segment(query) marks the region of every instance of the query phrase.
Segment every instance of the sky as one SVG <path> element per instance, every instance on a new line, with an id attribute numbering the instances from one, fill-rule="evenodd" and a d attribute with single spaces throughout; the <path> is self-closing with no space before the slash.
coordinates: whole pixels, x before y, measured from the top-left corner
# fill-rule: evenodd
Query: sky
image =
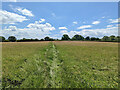
<path id="1" fill-rule="evenodd" d="M 0 1 L 5 2 L 119 2 L 119 0 L 0 0 Z"/>
<path id="2" fill-rule="evenodd" d="M 85 37 L 89 36 L 92 37 L 97 37 L 101 38 L 104 36 L 108 36 L 113 35 L 117 36 L 118 34 L 118 8 L 118 3 L 116 2 L 3 2 L 2 5 L 2 10 L 0 10 L 0 14 L 2 15 L 2 18 L 0 18 L 0 24 L 2 24 L 2 30 L 0 30 L 0 36 L 3 36 L 7 38 L 10 36 L 15 36 L 19 39 L 26 38 L 36 38 L 40 39 L 45 37 L 48 36 L 52 38 L 59 39 L 61 38 L 63 34 L 67 34 L 71 37 L 72 37 L 77 34 L 81 35 Z"/>

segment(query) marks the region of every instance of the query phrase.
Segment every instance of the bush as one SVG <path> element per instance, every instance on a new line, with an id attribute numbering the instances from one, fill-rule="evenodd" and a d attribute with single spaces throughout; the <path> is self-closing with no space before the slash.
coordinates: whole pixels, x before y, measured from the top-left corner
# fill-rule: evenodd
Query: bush
<path id="1" fill-rule="evenodd" d="M 0 37 L 0 42 L 4 42 L 5 41 L 5 37 L 1 36 Z"/>
<path id="2" fill-rule="evenodd" d="M 8 40 L 11 42 L 15 42 L 17 40 L 15 36 L 9 36 Z"/>

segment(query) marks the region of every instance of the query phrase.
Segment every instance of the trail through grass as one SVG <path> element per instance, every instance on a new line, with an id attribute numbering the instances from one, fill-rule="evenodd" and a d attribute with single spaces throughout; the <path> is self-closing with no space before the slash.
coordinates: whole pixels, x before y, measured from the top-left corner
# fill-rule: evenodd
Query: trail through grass
<path id="1" fill-rule="evenodd" d="M 17 53 L 19 54 L 15 57 L 11 55 L 15 53 L 10 53 L 9 58 L 7 57 L 4 57 L 3 60 L 5 60 L 4 63 L 3 68 L 4 66 L 3 72 L 4 70 L 3 77 L 3 87 L 10 88 L 16 88 L 21 87 L 28 88 L 26 87 L 33 88 L 39 88 L 37 87 L 44 88 L 59 88 L 61 84 L 61 76 L 60 78 L 61 66 L 60 68 L 61 63 L 58 58 L 58 52 L 55 45 L 52 43 L 47 44 L 49 45 L 44 45 L 36 47 L 36 51 L 35 51 L 33 55 L 32 56 L 30 51 L 29 53 L 30 53 L 28 57 L 25 56 L 26 58 L 23 57 L 23 59 L 18 55 L 22 53 Z M 9 62 L 8 66 L 5 66 L 5 62 L 6 63 Z M 14 61 L 14 65 L 13 66 L 11 61 L 15 60 Z M 16 60 L 13 59 L 16 58 L 16 57 L 21 59 Z M 5 59 L 5 58 L 9 59 L 8 60 L 7 62 Z M 9 72 L 8 69 L 8 68 L 10 68 Z M 25 46 L 24 46 L 24 47 L 28 48 Z"/>
<path id="2" fill-rule="evenodd" d="M 51 56 L 53 56 L 51 60 L 50 70 L 51 82 L 52 88 L 59 88 L 61 83 L 60 80 L 61 82 L 61 77 L 59 77 L 59 75 L 61 67 L 60 68 L 61 63 L 58 58 L 58 52 L 54 44 L 52 43 L 51 47 L 53 47 L 51 49 L 53 53 L 52 52 L 53 55 Z"/>
<path id="3" fill-rule="evenodd" d="M 118 49 L 117 44 L 113 43 L 105 43 L 81 42 L 83 43 L 77 42 L 43 42 L 41 43 L 5 43 L 3 46 L 3 58 L 2 56 L 3 62 L 3 66 L 2 64 L 3 71 L 3 75 L 2 84 L 3 88 L 117 88 L 118 84 L 118 66 L 117 68 L 118 62 L 117 57 L 118 53 L 117 51 Z"/>

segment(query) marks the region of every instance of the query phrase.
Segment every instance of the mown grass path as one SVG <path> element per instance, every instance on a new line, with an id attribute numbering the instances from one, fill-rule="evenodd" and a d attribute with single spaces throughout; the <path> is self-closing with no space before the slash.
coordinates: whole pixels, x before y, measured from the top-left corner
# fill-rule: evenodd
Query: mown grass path
<path id="1" fill-rule="evenodd" d="M 24 48 L 26 49 L 25 52 L 26 50 L 25 54 L 23 49 L 21 49 L 20 48 L 19 53 L 15 54 L 17 59 L 19 57 L 21 58 L 20 59 L 15 61 L 13 58 L 15 58 L 15 56 L 12 57 L 12 62 L 9 64 L 12 69 L 13 70 L 9 70 L 9 73 L 7 72 L 8 68 L 4 66 L 5 67 L 4 70 L 6 73 L 4 73 L 3 82 L 3 87 L 6 88 L 28 88 L 26 87 L 33 88 L 60 88 L 62 86 L 61 79 L 61 73 L 62 69 L 61 66 L 62 62 L 58 59 L 58 52 L 56 47 L 54 43 L 52 42 L 50 42 L 46 44 L 48 45 L 43 46 L 39 45 L 36 45 L 35 49 L 33 48 L 34 46 L 34 44 L 32 44 L 33 46 L 31 47 L 30 45 L 30 49 L 28 47 L 27 49 L 28 45 L 29 44 L 25 44 Z M 27 58 L 26 55 L 26 53 L 30 52 L 30 50 L 33 50 L 31 52 L 36 52 L 31 54 L 29 54 Z M 23 55 L 25 56 L 23 57 L 19 56 L 20 52 L 21 53 L 23 53 Z M 12 66 L 13 62 L 14 60 L 14 66 Z M 7 58 L 9 62 L 10 62 L 9 58 Z M 15 53 L 15 51 L 11 52 L 14 53 Z M 20 46 L 19 44 L 16 45 Z M 12 54 L 8 55 L 11 56 Z M 13 48 L 13 45 L 12 46 Z M 20 51 L 21 50 L 23 51 Z"/>
<path id="2" fill-rule="evenodd" d="M 52 57 L 50 60 L 49 67 L 50 65 L 50 82 L 51 88 L 59 88 L 61 84 L 60 80 L 61 81 L 60 73 L 61 71 L 61 67 L 60 67 L 62 63 L 59 61 L 58 56 L 58 52 L 55 45 L 52 43 L 50 45 L 51 49 L 50 47 L 48 51 L 47 49 L 47 53 L 52 53 L 51 54 L 51 58 Z M 48 55 L 50 54 L 46 54 Z M 49 59 L 48 58 L 48 60 L 49 60 Z"/>

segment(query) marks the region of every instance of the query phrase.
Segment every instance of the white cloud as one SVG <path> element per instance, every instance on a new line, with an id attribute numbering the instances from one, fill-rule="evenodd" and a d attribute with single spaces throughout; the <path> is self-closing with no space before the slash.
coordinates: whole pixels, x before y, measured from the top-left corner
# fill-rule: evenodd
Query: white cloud
<path id="1" fill-rule="evenodd" d="M 25 8 L 17 7 L 19 8 L 12 8 L 16 11 L 19 12 L 24 15 L 32 17 L 35 16 L 31 13 L 33 12 Z"/>
<path id="2" fill-rule="evenodd" d="M 45 21 L 45 19 L 40 19 L 39 23 L 41 23 Z"/>
<path id="3" fill-rule="evenodd" d="M 74 35 L 79 34 L 79 31 L 71 31 L 69 32 L 65 30 L 60 31 L 61 34 L 67 34 L 72 38 Z"/>
<path id="4" fill-rule="evenodd" d="M 44 20 L 46 19 L 40 19 L 39 21 L 35 21 L 36 24 L 38 24 L 46 21 Z"/>
<path id="5" fill-rule="evenodd" d="M 4 28 L 2 31 L 2 34 L 0 32 L 0 35 L 3 35 L 3 36 L 8 37 L 13 35 L 14 36 L 18 38 L 18 39 L 25 38 L 39 38 L 37 39 L 43 38 L 47 35 L 48 36 L 51 32 L 51 31 L 55 30 L 55 27 L 54 27 L 49 23 L 42 24 L 38 22 L 40 21 L 35 21 L 37 22 L 28 24 L 26 28 L 18 28 L 15 26 L 9 26 L 8 28 Z"/>
<path id="6" fill-rule="evenodd" d="M 93 27 L 90 25 L 84 25 L 77 28 L 78 29 L 82 29 L 89 28 Z"/>
<path id="7" fill-rule="evenodd" d="M 78 24 L 78 22 L 76 21 L 74 21 L 73 24 Z"/>
<path id="8" fill-rule="evenodd" d="M 59 27 L 60 30 L 66 30 L 68 28 L 64 27 Z"/>
<path id="9" fill-rule="evenodd" d="M 118 19 L 109 19 L 110 23 L 118 23 Z"/>
<path id="10" fill-rule="evenodd" d="M 114 26 L 112 25 L 107 25 L 108 28 Z"/>
<path id="11" fill-rule="evenodd" d="M 9 26 L 9 30 L 14 31 L 18 30 L 17 29 L 17 27 L 15 26 Z M 6 27 L 6 29 L 7 29 L 7 28 Z"/>
<path id="12" fill-rule="evenodd" d="M 63 30 L 59 32 L 62 33 L 67 34 L 69 32 L 67 30 Z"/>
<path id="13" fill-rule="evenodd" d="M 17 2 L 17 0 L 2 0 L 2 2 Z"/>
<path id="14" fill-rule="evenodd" d="M 108 36 L 113 35 L 117 36 L 118 34 L 118 27 L 110 27 L 110 28 L 96 29 L 86 29 L 79 31 L 69 31 L 71 32 L 65 31 L 60 31 L 61 34 L 67 34 L 71 37 L 72 37 L 77 34 L 81 35 L 85 37 L 88 36 L 93 37 L 97 37 L 102 38 L 104 36 Z"/>
<path id="15" fill-rule="evenodd" d="M 109 22 L 112 23 L 116 23 L 120 22 L 120 18 L 118 19 L 109 19 Z"/>
<path id="16" fill-rule="evenodd" d="M 95 25 L 100 23 L 100 21 L 95 21 L 91 24 L 95 24 Z"/>
<path id="17" fill-rule="evenodd" d="M 29 20 L 27 19 L 26 18 L 26 17 L 13 13 L 3 10 L 0 10 L 0 16 L 1 16 L 0 20 L 0 24 L 15 24 L 17 22 L 22 22 L 26 20 Z"/>
<path id="18" fill-rule="evenodd" d="M 48 23 L 42 24 L 41 24 L 37 21 L 35 21 L 35 23 L 31 23 L 28 25 L 26 26 L 31 29 L 35 29 L 43 31 L 46 31 L 55 30 L 54 26 L 53 28 L 52 25 Z M 36 23 L 36 22 L 37 22 L 38 23 Z"/>
<path id="19" fill-rule="evenodd" d="M 120 24 L 116 24 L 117 27 L 120 27 Z"/>

